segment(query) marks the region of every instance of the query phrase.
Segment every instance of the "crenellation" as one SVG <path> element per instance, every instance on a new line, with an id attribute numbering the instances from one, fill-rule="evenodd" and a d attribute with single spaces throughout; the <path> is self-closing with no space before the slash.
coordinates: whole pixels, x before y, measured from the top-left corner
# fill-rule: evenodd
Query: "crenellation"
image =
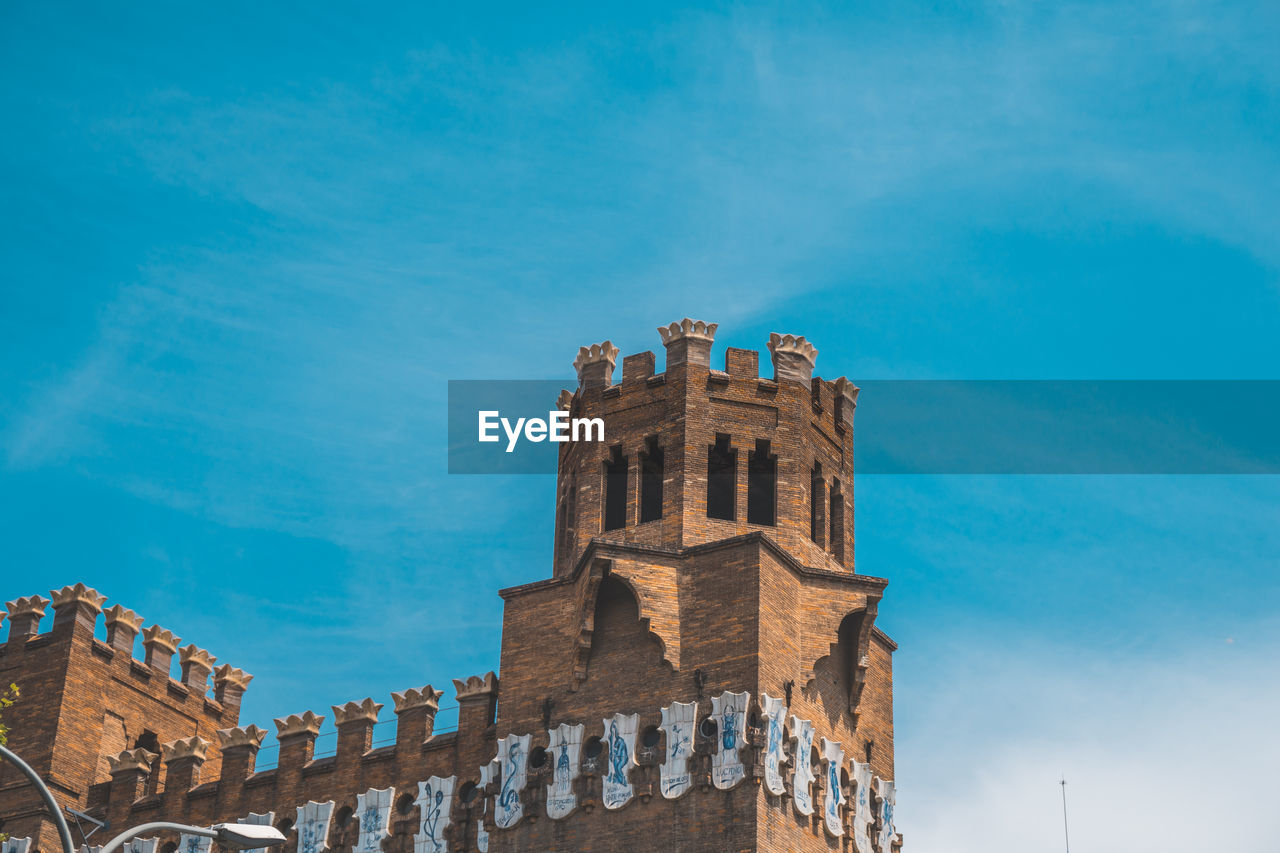
<path id="1" fill-rule="evenodd" d="M 578 376 L 580 389 L 607 388 L 612 384 L 612 375 L 619 349 L 607 340 L 599 344 L 581 347 L 573 364 Z"/>
<path id="2" fill-rule="evenodd" d="M 224 664 L 214 669 L 214 679 L 215 699 L 226 708 L 238 709 L 248 685 L 252 680 L 254 676 L 242 670 L 235 668 L 228 664 Z"/>
<path id="3" fill-rule="evenodd" d="M 682 320 L 657 329 L 667 354 L 666 363 L 666 372 L 689 367 L 708 369 L 710 365 L 710 354 L 718 324 L 684 318 Z"/>
<path id="4" fill-rule="evenodd" d="M 818 353 L 817 349 L 802 336 L 784 335 L 772 332 L 769 339 L 768 348 L 772 356 L 775 374 L 774 380 L 779 383 L 786 381 L 798 382 L 807 386 L 810 382 Z"/>
<path id="5" fill-rule="evenodd" d="M 179 649 L 179 658 L 182 683 L 192 690 L 203 695 L 207 689 L 209 676 L 213 671 L 217 659 L 205 650 L 197 647 L 192 643 Z"/>
<path id="6" fill-rule="evenodd" d="M 44 617 L 50 601 L 37 594 L 26 597 L 21 597 L 7 603 L 6 607 L 10 625 L 8 639 L 11 645 L 37 635 L 40 622 Z"/>
<path id="7" fill-rule="evenodd" d="M 410 689 L 392 694 L 397 721 L 396 740 L 396 749 L 404 756 L 415 754 L 433 735 L 435 718 L 439 709 L 439 702 L 443 695 L 443 691 L 435 689 L 429 684 L 421 688 Z"/>
<path id="8" fill-rule="evenodd" d="M 335 725 L 338 731 L 337 760 L 339 764 L 346 765 L 364 756 L 372 748 L 372 733 L 383 705 L 375 702 L 372 698 L 367 698 L 359 702 L 350 701 L 342 705 L 331 706 L 334 715 Z"/>
<path id="9" fill-rule="evenodd" d="M 434 732 L 443 692 L 427 685 L 393 693 L 396 742 L 374 749 L 371 741 L 383 706 L 371 697 L 331 706 L 337 731 L 333 755 L 314 757 L 324 717 L 309 711 L 278 718 L 276 768 L 255 770 L 267 732 L 238 718 L 250 676 L 153 624 L 144 631 L 145 663 L 131 657 L 142 618 L 118 604 L 105 611 L 108 643 L 87 643 L 83 631 L 27 642 L 49 602 L 35 596 L 10 602 L 7 616 L 25 654 L 0 656 L 0 676 L 13 671 L 26 696 L 55 696 L 52 712 L 21 718 L 14 731 L 51 738 L 56 760 L 40 770 L 65 790 L 86 792 L 72 805 L 122 828 L 161 818 L 204 825 L 258 815 L 289 830 L 296 814 L 308 841 L 290 831 L 289 853 L 423 853 L 537 850 L 853 851 L 860 831 L 868 837 L 858 853 L 896 853 L 902 840 L 893 827 L 892 642 L 874 624 L 886 581 L 853 572 L 853 413 L 859 389 L 843 377 L 830 382 L 812 374 L 817 350 L 801 336 L 771 336 L 774 379 L 759 377 L 759 352 L 729 347 L 722 371 L 709 368 L 716 324 L 687 320 L 662 328 L 668 371 L 657 375 L 652 351 L 623 357 L 621 382 L 612 383 L 618 351 L 609 341 L 578 351 L 579 389 L 560 393 L 556 406 L 605 421 L 607 441 L 570 443 L 560 448 L 553 577 L 504 590 L 501 681 L 494 671 L 453 681 L 459 711 L 457 732 Z M 604 466 L 616 446 L 625 457 L 624 525 L 604 530 Z M 53 592 L 58 607 L 95 619 L 105 599 L 82 583 Z M 57 845 L 47 824 L 21 817 L 13 825 L 45 850 Z M 726 516 L 710 515 L 712 479 L 732 497 Z M 167 677 L 174 654 L 180 655 L 181 681 Z M 363 828 L 364 812 L 375 806 L 372 834 Z M 773 515 L 756 517 L 764 493 Z M 859 792 L 870 809 L 856 815 Z"/>
<path id="10" fill-rule="evenodd" d="M 108 645 L 127 656 L 131 656 L 135 641 L 141 629 L 144 618 L 133 611 L 126 608 L 119 604 L 115 604 L 104 612 L 104 623 L 106 628 Z"/>
<path id="11" fill-rule="evenodd" d="M 317 736 L 325 717 L 308 710 L 300 714 L 295 714 L 273 720 L 277 730 L 277 740 L 283 740 L 298 735 L 305 735 Z"/>
<path id="12" fill-rule="evenodd" d="M 186 738 L 182 738 L 162 744 L 163 760 L 168 765 L 180 760 L 191 759 L 202 762 L 206 759 L 210 743 L 197 735 Z"/>
<path id="13" fill-rule="evenodd" d="M 626 356 L 623 360 L 623 368 L 622 385 L 627 386 L 637 383 L 645 382 L 655 374 L 655 355 L 651 350 L 640 353 Z"/>
<path id="14" fill-rule="evenodd" d="M 87 630 L 87 634 L 91 636 L 95 628 L 97 617 L 101 612 L 107 597 L 80 582 L 50 592 L 55 612 L 53 630 L 57 632 L 70 631 L 72 625 L 78 624 Z"/>
<path id="15" fill-rule="evenodd" d="M 233 727 L 225 729 L 221 729 L 216 732 L 218 739 L 220 751 L 225 755 L 228 750 L 246 748 L 254 752 L 260 749 L 267 732 L 256 725 L 251 725 L 244 727 Z"/>
<path id="16" fill-rule="evenodd" d="M 168 676 L 171 669 L 172 658 L 177 650 L 180 639 L 171 632 L 157 625 L 152 625 L 143 629 L 143 644 L 145 651 L 144 661 L 147 666 Z"/>
<path id="17" fill-rule="evenodd" d="M 759 379 L 759 355 L 758 351 L 731 347 L 726 349 L 724 374 L 731 378 L 754 380 Z"/>

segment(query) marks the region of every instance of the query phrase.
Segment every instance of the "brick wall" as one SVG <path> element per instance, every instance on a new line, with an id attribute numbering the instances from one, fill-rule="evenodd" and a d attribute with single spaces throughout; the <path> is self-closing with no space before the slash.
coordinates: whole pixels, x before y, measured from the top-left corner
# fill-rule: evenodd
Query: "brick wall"
<path id="1" fill-rule="evenodd" d="M 417 784 L 431 776 L 457 776 L 451 850 L 474 850 L 487 828 L 490 850 L 846 851 L 853 848 L 762 786 L 760 694 L 788 699 L 790 714 L 813 721 L 818 736 L 840 741 L 848 758 L 868 759 L 877 776 L 893 778 L 892 643 L 874 624 L 887 582 L 853 571 L 853 386 L 811 376 L 816 352 L 801 338 L 773 336 L 774 379 L 760 378 L 758 353 L 730 348 L 721 371 L 708 361 L 716 326 L 686 321 L 663 330 L 668 368 L 655 375 L 653 353 L 627 356 L 619 383 L 612 381 L 617 351 L 606 342 L 579 353 L 580 388 L 560 400 L 574 417 L 601 417 L 607 441 L 561 446 L 551 578 L 500 591 L 505 603 L 499 681 L 493 674 L 455 681 L 459 730 L 435 733 L 434 720 L 442 692 L 427 686 L 395 695 L 396 743 L 374 748 L 371 732 L 383 706 L 371 699 L 332 707 L 339 723 L 336 755 L 313 757 L 321 716 L 307 712 L 277 719 L 278 767 L 254 769 L 266 731 L 239 723 L 239 700 L 250 678 L 153 625 L 143 631 L 146 660 L 131 655 L 142 619 L 117 605 L 102 615 L 103 597 L 80 584 L 54 592 L 55 626 L 46 635 L 34 632 L 44 598 L 19 599 L 10 604 L 11 638 L 0 650 L 0 679 L 19 682 L 24 697 L 11 713 L 13 748 L 30 760 L 67 804 L 110 821 L 111 831 L 162 818 L 205 825 L 272 811 L 281 830 L 289 831 L 296 809 L 309 801 L 335 801 L 329 849 L 350 853 L 357 836 L 356 796 L 371 788 L 397 791 L 386 853 L 410 853 L 418 827 Z M 637 753 L 634 800 L 616 811 L 602 807 L 600 771 L 588 763 L 577 783 L 578 810 L 554 821 L 543 813 L 549 766 L 533 767 L 523 796 L 527 817 L 510 830 L 491 824 L 497 780 L 469 795 L 505 734 L 531 734 L 533 747 L 547 747 L 549 727 L 583 722 L 587 739 L 604 733 L 603 719 L 619 712 L 639 714 L 641 735 L 659 726 L 662 706 L 697 701 L 700 719 L 711 712 L 711 698 L 727 690 L 753 698 L 744 756 L 748 777 L 728 791 L 713 787 L 710 774 L 713 740 L 699 739 L 692 790 L 672 801 L 661 796 L 658 767 L 668 747 L 661 739 Z M 57 841 L 34 796 L 10 768 L 0 767 L 0 814 L 10 834 L 34 836 L 34 850 L 50 853 Z M 708 451 L 722 433 L 737 452 L 734 519 L 707 517 Z M 777 462 L 774 524 L 748 523 L 748 458 L 763 438 Z M 624 526 L 604 530 L 604 465 L 616 444 L 628 461 Z M 664 456 L 661 519 L 640 522 L 642 455 L 655 439 Z M 98 617 L 107 619 L 107 643 L 93 638 Z M 282 853 L 297 853 L 295 832 Z M 175 653 L 183 672 L 170 677 Z"/>

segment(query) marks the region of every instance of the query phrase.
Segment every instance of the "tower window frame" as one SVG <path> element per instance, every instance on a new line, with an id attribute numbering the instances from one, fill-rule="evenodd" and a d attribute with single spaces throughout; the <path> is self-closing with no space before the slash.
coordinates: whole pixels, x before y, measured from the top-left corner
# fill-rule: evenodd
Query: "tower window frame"
<path id="1" fill-rule="evenodd" d="M 603 463 L 602 476 L 604 482 L 602 516 L 602 530 L 607 531 L 626 528 L 627 523 L 628 458 L 622 453 L 621 444 L 612 446 L 609 457 Z"/>
<path id="2" fill-rule="evenodd" d="M 665 469 L 665 454 L 658 441 L 658 437 L 654 435 L 646 439 L 645 448 L 640 454 L 640 501 L 639 524 L 660 520 L 663 516 L 663 496 Z"/>
<path id="3" fill-rule="evenodd" d="M 748 480 L 747 523 L 765 526 L 777 526 L 777 456 L 771 452 L 771 442 L 767 439 L 757 439 L 755 449 L 748 452 Z"/>
<path id="4" fill-rule="evenodd" d="M 737 461 L 737 450 L 731 447 L 729 434 L 717 434 L 715 442 L 708 450 L 707 494 L 706 501 L 708 518 L 732 521 L 736 519 Z"/>

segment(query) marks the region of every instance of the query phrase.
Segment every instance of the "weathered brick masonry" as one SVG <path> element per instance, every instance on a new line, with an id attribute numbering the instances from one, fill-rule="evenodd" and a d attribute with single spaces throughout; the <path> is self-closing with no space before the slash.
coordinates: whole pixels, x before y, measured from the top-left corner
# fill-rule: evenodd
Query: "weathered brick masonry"
<path id="1" fill-rule="evenodd" d="M 396 742 L 373 749 L 372 732 L 382 706 L 371 699 L 332 707 L 339 738 L 335 756 L 312 757 L 322 718 L 310 711 L 276 720 L 278 767 L 254 770 L 266 731 L 239 721 L 240 700 L 252 676 L 228 666 L 118 605 L 105 611 L 107 642 L 93 637 L 105 598 L 81 583 L 52 593 L 55 620 L 49 633 L 36 633 L 49 601 L 36 595 L 8 603 L 9 639 L 0 651 L 0 683 L 18 682 L 23 698 L 9 713 L 12 748 L 34 765 L 66 805 L 108 822 L 105 838 L 138 823 L 162 819 L 205 825 L 265 814 L 289 837 L 284 853 L 432 853 L 436 851 L 849 851 L 890 853 L 901 844 L 892 829 L 893 734 L 892 641 L 874 626 L 886 582 L 854 571 L 853 418 L 858 391 L 849 381 L 812 377 L 817 351 L 802 338 L 772 335 L 773 379 L 759 377 L 757 352 L 729 348 L 722 371 L 709 365 L 715 326 L 688 320 L 660 329 L 667 352 L 665 373 L 655 374 L 653 352 L 627 356 L 614 383 L 617 350 L 609 342 L 582 349 L 576 361 L 580 386 L 558 400 L 573 418 L 602 418 L 606 439 L 560 445 L 552 578 L 500 591 L 505 603 L 500 672 L 453 682 L 460 713 L 457 732 L 432 731 L 443 692 L 427 686 L 395 694 Z M 0 813 L 5 831 L 41 853 L 58 850 L 56 833 L 30 789 L 12 768 L 0 765 Z M 160 837 L 153 853 L 172 853 L 180 839 Z M 146 660 L 131 656 L 141 629 Z M 181 679 L 169 677 L 173 655 L 180 657 Z"/>

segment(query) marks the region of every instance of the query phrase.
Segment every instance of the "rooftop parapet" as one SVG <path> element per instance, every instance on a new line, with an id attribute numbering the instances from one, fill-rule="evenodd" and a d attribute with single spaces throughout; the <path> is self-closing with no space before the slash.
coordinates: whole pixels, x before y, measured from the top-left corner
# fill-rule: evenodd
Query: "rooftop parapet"
<path id="1" fill-rule="evenodd" d="M 110 777 L 110 798 L 112 802 L 130 805 L 142 795 L 146 779 L 151 773 L 159 754 L 141 748 L 137 748 L 107 756 Z"/>
<path id="2" fill-rule="evenodd" d="M 376 722 L 383 705 L 375 702 L 372 698 L 366 698 L 360 702 L 350 701 L 342 705 L 331 706 L 334 715 L 335 725 L 339 727 L 352 723 L 361 721 Z"/>
<path id="3" fill-rule="evenodd" d="M 216 731 L 219 742 L 219 751 L 225 752 L 232 749 L 243 748 L 249 748 L 256 752 L 261 746 L 267 732 L 259 727 L 251 724 L 245 727 L 233 727 Z"/>
<path id="4" fill-rule="evenodd" d="M 225 706 L 238 706 L 248 685 L 252 681 L 254 676 L 242 670 L 235 668 L 228 664 L 224 664 L 215 668 L 214 677 L 215 699 Z"/>
<path id="5" fill-rule="evenodd" d="M 710 352 L 718 324 L 684 318 L 683 320 L 658 328 L 659 335 L 667 351 L 666 370 L 682 365 L 693 365 L 710 368 Z"/>
<path id="6" fill-rule="evenodd" d="M 152 625 L 143 629 L 143 643 L 145 650 L 145 664 L 168 675 L 173 655 L 177 649 L 180 639 L 171 632 L 157 625 Z"/>
<path id="7" fill-rule="evenodd" d="M 203 762 L 207 756 L 207 751 L 210 743 L 197 735 L 193 735 L 187 738 L 178 739 L 162 744 L 163 757 L 166 764 L 186 759 L 194 759 Z"/>
<path id="8" fill-rule="evenodd" d="M 581 347 L 573 363 L 578 376 L 580 388 L 597 388 L 608 387 L 612 382 L 612 376 L 619 349 L 607 340 L 601 343 Z"/>
<path id="9" fill-rule="evenodd" d="M 459 702 L 490 697 L 496 695 L 498 688 L 498 680 L 496 674 L 491 671 L 483 676 L 471 676 L 464 680 L 453 679 L 457 698 Z"/>
<path id="10" fill-rule="evenodd" d="M 149 773 L 158 754 L 142 748 L 128 749 L 114 755 L 107 755 L 110 775 L 114 776 L 120 773 L 139 771 L 145 773 Z"/>
<path id="11" fill-rule="evenodd" d="M 186 797 L 187 793 L 199 780 L 200 767 L 206 759 L 209 742 L 196 735 L 162 744 L 163 759 L 166 766 L 164 789 L 164 799 L 172 803 Z"/>
<path id="12" fill-rule="evenodd" d="M 438 711 L 439 701 L 443 695 L 443 691 L 435 689 L 429 684 L 421 688 L 413 689 L 408 689 L 402 692 L 392 693 L 395 711 L 398 715 L 407 711 L 419 708 L 426 708 L 433 711 Z"/>
<path id="13" fill-rule="evenodd" d="M 105 611 L 104 618 L 107 635 L 107 643 L 114 648 L 130 655 L 136 638 L 140 631 L 144 619 L 133 611 L 125 608 L 117 603 Z"/>
<path id="14" fill-rule="evenodd" d="M 799 382 L 808 385 L 811 381 L 818 350 L 802 336 L 784 335 L 777 333 L 771 333 L 768 345 L 773 361 L 776 382 L 790 381 Z"/>
<path id="15" fill-rule="evenodd" d="M 256 758 L 267 732 L 256 725 L 250 725 L 246 727 L 234 727 L 216 731 L 222 758 L 221 775 L 223 779 L 236 781 L 241 783 L 253 773 L 256 763 Z"/>
<path id="16" fill-rule="evenodd" d="M 421 688 L 411 689 L 392 694 L 396 714 L 398 719 L 396 737 L 397 749 L 410 749 L 425 742 L 431 738 L 434 728 L 434 721 L 439 708 L 439 702 L 443 695 L 443 691 L 434 689 L 430 684 Z"/>
<path id="17" fill-rule="evenodd" d="M 303 765 L 310 761 L 314 753 L 314 744 L 324 717 L 309 710 L 300 715 L 296 714 L 274 720 L 279 744 L 279 756 L 278 760 L 280 768 L 298 772 Z"/>
<path id="18" fill-rule="evenodd" d="M 205 650 L 190 644 L 178 650 L 182 677 L 182 682 L 189 688 L 203 694 L 207 688 L 209 676 L 212 672 L 217 659 Z"/>
<path id="19" fill-rule="evenodd" d="M 10 623 L 9 641 L 24 640 L 38 633 L 38 627 L 45 614 L 50 601 L 38 595 L 28 596 L 8 602 L 6 606 Z"/>
<path id="20" fill-rule="evenodd" d="M 338 762 L 342 764 L 358 758 L 372 747 L 372 732 L 383 705 L 370 698 L 366 698 L 360 702 L 350 701 L 342 705 L 331 706 L 338 731 Z"/>
<path id="21" fill-rule="evenodd" d="M 860 389 L 843 376 L 834 381 L 837 408 L 836 417 L 838 423 L 842 423 L 851 427 Z"/>
<path id="22" fill-rule="evenodd" d="M 107 597 L 81 583 L 77 583 L 51 592 L 53 606 L 55 610 L 54 629 L 57 630 L 78 620 L 91 627 L 95 625 L 97 616 L 101 611 Z"/>
<path id="23" fill-rule="evenodd" d="M 300 715 L 296 714 L 273 720 L 277 730 L 277 739 L 280 740 L 297 735 L 308 734 L 314 737 L 318 732 L 325 718 L 309 710 Z"/>

